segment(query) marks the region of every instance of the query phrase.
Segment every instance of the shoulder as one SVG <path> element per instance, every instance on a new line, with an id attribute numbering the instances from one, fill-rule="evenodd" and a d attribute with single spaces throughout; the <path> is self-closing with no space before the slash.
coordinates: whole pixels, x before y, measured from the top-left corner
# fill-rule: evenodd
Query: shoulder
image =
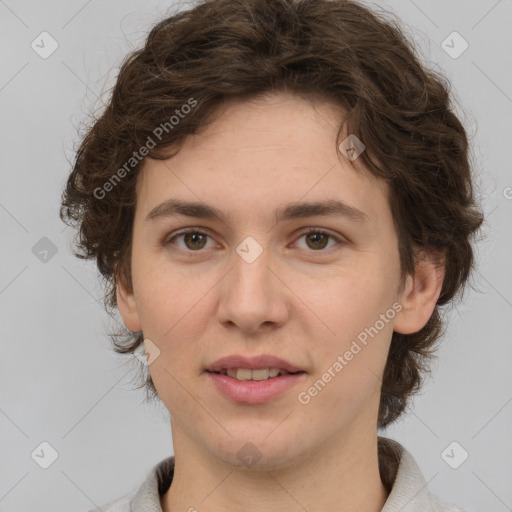
<path id="1" fill-rule="evenodd" d="M 382 480 L 389 489 L 389 496 L 381 512 L 416 512 L 420 510 L 427 512 L 468 512 L 454 505 L 443 502 L 434 494 L 429 491 L 427 483 L 419 467 L 413 457 L 402 445 L 395 441 L 384 437 L 379 437 L 379 461 Z"/>
<path id="2" fill-rule="evenodd" d="M 453 504 L 447 503 L 442 501 L 435 495 L 431 493 L 431 500 L 435 511 L 438 512 L 473 512 L 468 510 L 461 508 Z"/>
<path id="3" fill-rule="evenodd" d="M 120 498 L 88 511 L 89 512 L 136 512 L 149 510 L 161 512 L 160 501 L 160 497 L 169 487 L 172 481 L 174 469 L 174 456 L 170 456 L 160 461 L 152 467 L 138 488 Z"/>
<path id="4" fill-rule="evenodd" d="M 110 502 L 88 511 L 89 512 L 131 512 L 130 504 L 133 497 L 133 493 L 124 496 L 120 498 Z"/>

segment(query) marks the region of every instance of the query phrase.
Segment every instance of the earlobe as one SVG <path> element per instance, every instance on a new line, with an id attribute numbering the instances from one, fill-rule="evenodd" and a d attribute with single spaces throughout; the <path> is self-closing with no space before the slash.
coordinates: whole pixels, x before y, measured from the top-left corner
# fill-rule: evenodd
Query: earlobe
<path id="1" fill-rule="evenodd" d="M 128 288 L 123 282 L 123 280 L 118 278 L 116 281 L 116 296 L 118 308 L 124 323 L 128 329 L 134 332 L 138 332 L 142 331 L 142 328 L 138 312 L 133 290 Z"/>
<path id="2" fill-rule="evenodd" d="M 437 257 L 427 257 L 422 259 L 417 263 L 415 272 L 413 276 L 408 276 L 404 290 L 399 301 L 402 306 L 402 310 L 396 315 L 393 330 L 402 334 L 411 334 L 417 332 L 423 328 L 431 316 L 433 312 L 441 292 L 444 278 L 445 266 L 443 256 L 442 261 Z"/>

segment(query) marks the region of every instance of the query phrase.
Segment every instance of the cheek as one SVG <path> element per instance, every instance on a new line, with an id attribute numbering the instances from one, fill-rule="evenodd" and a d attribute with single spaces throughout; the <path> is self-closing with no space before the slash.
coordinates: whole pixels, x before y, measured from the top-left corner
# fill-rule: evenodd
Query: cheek
<path id="1" fill-rule="evenodd" d="M 314 341 L 314 356 L 317 374 L 331 380 L 333 395 L 349 395 L 359 389 L 358 397 L 365 387 L 370 394 L 380 385 L 380 379 L 386 360 L 393 329 L 393 322 L 396 312 L 392 307 L 394 299 L 392 291 L 395 277 L 391 273 L 386 274 L 377 261 L 374 265 L 363 265 L 359 268 L 352 267 L 351 272 L 340 272 L 312 287 L 311 283 L 296 290 L 314 314 L 309 313 L 310 320 L 303 325 L 304 334 Z"/>
<path id="2" fill-rule="evenodd" d="M 164 264 L 153 263 L 138 267 L 136 290 L 138 309 L 144 335 L 155 343 L 160 351 L 159 356 L 149 368 L 152 377 L 159 392 L 174 393 L 173 390 L 179 389 L 175 380 L 183 382 L 190 378 L 202 357 L 200 344 L 193 341 L 200 339 L 204 330 L 204 319 L 209 317 L 205 309 L 208 305 L 207 295 L 215 281 L 201 277 L 186 277 Z"/>
<path id="3" fill-rule="evenodd" d="M 313 280 L 295 279 L 294 293 L 309 307 L 311 312 L 317 317 L 319 323 L 324 325 L 325 335 L 335 341 L 348 340 L 358 335 L 361 330 L 374 324 L 380 314 L 385 312 L 391 305 L 393 297 L 390 291 L 389 278 L 381 270 L 370 265 L 361 264 L 360 268 L 353 265 L 349 270 L 343 269 L 338 272 L 334 271 L 329 275 Z"/>
<path id="4" fill-rule="evenodd" d="M 151 258 L 151 255 L 141 254 L 140 258 L 134 256 L 134 273 L 133 277 L 136 300 L 142 326 L 146 336 L 166 339 L 179 324 L 181 318 L 186 321 L 186 317 L 192 310 L 201 297 L 205 294 L 206 290 L 202 290 L 201 280 L 193 281 L 187 280 L 167 264 Z"/>

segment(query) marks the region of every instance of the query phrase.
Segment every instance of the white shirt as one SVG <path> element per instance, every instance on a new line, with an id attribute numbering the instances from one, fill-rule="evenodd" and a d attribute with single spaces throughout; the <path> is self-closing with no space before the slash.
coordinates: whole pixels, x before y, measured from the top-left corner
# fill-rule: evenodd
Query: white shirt
<path id="1" fill-rule="evenodd" d="M 390 493 L 381 512 L 465 512 L 458 507 L 441 502 L 437 497 L 429 492 L 426 482 L 417 464 L 409 452 L 396 441 L 379 436 L 378 440 L 379 452 L 379 462 L 383 464 L 380 472 L 385 471 L 385 480 L 389 481 L 391 486 Z M 160 503 L 160 496 L 164 494 L 170 486 L 172 481 L 174 464 L 174 455 L 161 461 L 153 467 L 141 485 L 135 490 L 121 498 L 88 512 L 163 512 Z"/>

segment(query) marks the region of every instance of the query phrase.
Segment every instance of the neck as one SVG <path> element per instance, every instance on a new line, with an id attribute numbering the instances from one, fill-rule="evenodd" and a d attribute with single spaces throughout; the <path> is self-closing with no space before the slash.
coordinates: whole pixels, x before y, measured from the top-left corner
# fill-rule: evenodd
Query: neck
<path id="1" fill-rule="evenodd" d="M 359 510 L 370 512 L 380 512 L 389 494 L 380 478 L 378 461 L 377 438 L 376 432 L 359 433 L 357 437 L 337 435 L 338 439 L 316 448 L 313 453 L 302 454 L 300 460 L 294 459 L 293 464 L 264 466 L 253 469 L 247 468 L 241 469 L 214 456 L 209 452 L 199 449 L 174 422 L 172 427 L 175 450 L 175 466 L 172 484 L 166 494 L 160 498 L 163 512 L 174 512 L 180 510 L 208 512 L 233 512 L 241 510 L 248 512 L 260 512 L 263 506 L 267 512 L 295 512 L 302 509 L 311 512 L 334 510 L 341 512 Z"/>

